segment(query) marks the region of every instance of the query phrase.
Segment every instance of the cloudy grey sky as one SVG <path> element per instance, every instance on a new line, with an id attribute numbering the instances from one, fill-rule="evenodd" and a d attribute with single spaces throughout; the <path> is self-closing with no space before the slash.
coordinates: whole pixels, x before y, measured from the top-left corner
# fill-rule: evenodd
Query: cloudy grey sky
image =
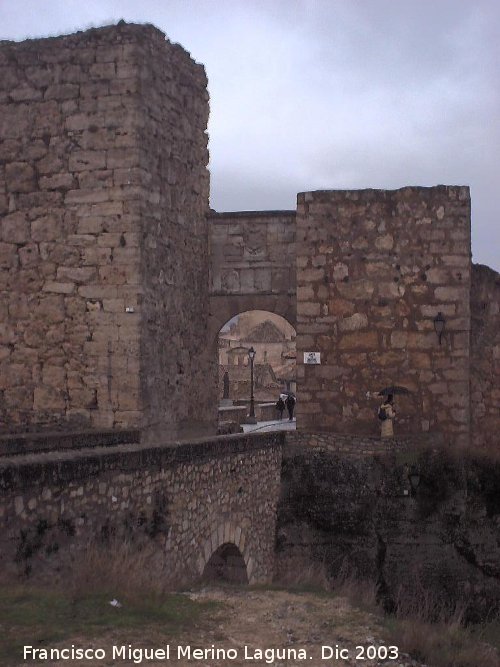
<path id="1" fill-rule="evenodd" d="M 61 34 L 123 20 L 153 23 L 206 66 L 211 98 L 210 134 L 211 206 L 217 210 L 294 209 L 297 191 L 374 187 L 394 189 L 405 185 L 468 184 L 472 194 L 473 260 L 500 270 L 500 226 L 497 199 L 500 194 L 500 124 L 500 2 L 491 0 L 84 0 L 0 0 L 0 38 L 13 39 Z"/>

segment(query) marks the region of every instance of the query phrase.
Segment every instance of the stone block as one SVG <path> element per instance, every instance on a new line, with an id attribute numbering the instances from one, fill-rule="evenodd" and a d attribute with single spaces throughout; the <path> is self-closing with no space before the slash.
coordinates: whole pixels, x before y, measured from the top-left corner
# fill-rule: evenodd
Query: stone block
<path id="1" fill-rule="evenodd" d="M 62 101 L 79 97 L 79 86 L 73 83 L 62 83 L 60 84 L 53 84 L 48 86 L 46 90 L 44 95 L 44 99 L 49 100 L 55 100 Z"/>
<path id="2" fill-rule="evenodd" d="M 339 331 L 343 332 L 350 331 L 356 331 L 365 328 L 368 324 L 368 320 L 367 316 L 363 313 L 355 313 L 351 316 L 343 319 L 339 321 L 338 326 Z"/>
<path id="3" fill-rule="evenodd" d="M 51 292 L 61 294 L 72 294 L 75 289 L 75 283 L 71 282 L 63 282 L 47 281 L 44 283 L 43 290 L 45 292 Z"/>
<path id="4" fill-rule="evenodd" d="M 297 280 L 299 285 L 306 285 L 323 279 L 325 272 L 324 268 L 309 268 L 303 269 L 298 272 Z"/>
<path id="5" fill-rule="evenodd" d="M 407 347 L 408 341 L 408 333 L 409 332 L 405 331 L 396 330 L 392 332 L 390 339 L 390 346 L 393 348 L 398 348 L 403 349 Z"/>
<path id="6" fill-rule="evenodd" d="M 55 174 L 51 176 L 41 176 L 39 179 L 39 185 L 42 190 L 59 190 L 64 191 L 75 188 L 75 184 L 73 176 L 70 174 L 64 173 L 59 174 Z"/>
<path id="7" fill-rule="evenodd" d="M 7 191 L 13 193 L 27 193 L 32 192 L 35 188 L 35 183 L 34 170 L 32 165 L 26 162 L 11 162 L 6 165 L 5 172 Z"/>
<path id="8" fill-rule="evenodd" d="M 320 304 L 312 302 L 297 302 L 297 312 L 298 316 L 309 317 L 316 317 L 320 315 Z"/>
<path id="9" fill-rule="evenodd" d="M 106 151 L 87 150 L 85 151 L 74 151 L 70 154 L 68 166 L 70 171 L 74 172 L 83 171 L 88 171 L 104 169 L 106 165 Z"/>
<path id="10" fill-rule="evenodd" d="M 375 289 L 373 282 L 363 279 L 360 280 L 336 283 L 337 288 L 341 296 L 346 299 L 351 299 L 355 300 L 360 299 L 370 299 Z"/>
<path id="11" fill-rule="evenodd" d="M 120 169 L 122 170 L 126 168 L 141 167 L 139 150 L 119 149 L 111 149 L 107 151 L 107 156 L 106 165 L 108 169 Z"/>
<path id="12" fill-rule="evenodd" d="M 107 189 L 73 189 L 75 190 L 70 190 L 65 193 L 65 203 L 69 206 L 73 204 L 95 204 L 109 201 L 110 195 Z"/>
<path id="13" fill-rule="evenodd" d="M 389 251 L 393 249 L 394 243 L 394 237 L 390 234 L 387 234 L 376 237 L 375 242 L 376 249 Z"/>
<path id="14" fill-rule="evenodd" d="M 40 242 L 59 241 L 61 240 L 62 232 L 62 219 L 60 214 L 50 213 L 50 214 L 37 218 L 31 222 L 31 236 L 32 240 L 38 243 Z"/>
<path id="15" fill-rule="evenodd" d="M 57 270 L 57 279 L 63 282 L 86 283 L 91 281 L 96 276 L 96 269 L 93 267 L 59 267 Z"/>
<path id="16" fill-rule="evenodd" d="M 89 69 L 89 73 L 91 78 L 96 79 L 107 79 L 111 80 L 115 78 L 116 72 L 116 67 L 114 62 L 98 62 L 91 65 Z"/>
<path id="17" fill-rule="evenodd" d="M 353 314 L 355 310 L 355 305 L 350 301 L 346 299 L 338 299 L 330 299 L 328 302 L 328 310 L 331 315 L 340 316 L 345 316 Z"/>
<path id="18" fill-rule="evenodd" d="M 439 287 L 435 289 L 435 298 L 439 301 L 445 302 L 450 301 L 465 302 L 468 298 L 468 290 L 466 286 L 462 287 Z"/>
<path id="19" fill-rule="evenodd" d="M 3 217 L 0 222 L 0 239 L 7 243 L 14 243 L 18 244 L 27 243 L 29 239 L 29 224 L 27 221 L 25 212 L 19 211 Z"/>
<path id="20" fill-rule="evenodd" d="M 373 350 L 378 349 L 379 344 L 377 331 L 371 331 L 369 332 L 359 332 L 345 335 L 340 338 L 339 349 L 344 350 L 348 349 L 351 350 L 365 350 L 363 349 Z"/>
<path id="21" fill-rule="evenodd" d="M 65 401 L 64 392 L 58 388 L 41 386 L 39 387 L 35 387 L 34 392 L 33 408 L 37 411 L 42 411 L 46 410 L 51 411 L 64 411 L 65 407 Z"/>
<path id="22" fill-rule="evenodd" d="M 64 367 L 58 366 L 52 366 L 45 364 L 42 370 L 42 380 L 43 384 L 49 387 L 54 387 L 57 389 L 62 389 L 65 383 L 66 377 L 66 372 Z"/>
<path id="23" fill-rule="evenodd" d="M 39 89 L 32 87 L 28 85 L 22 85 L 10 92 L 9 95 L 10 99 L 16 102 L 33 102 L 42 99 L 42 93 Z"/>
<path id="24" fill-rule="evenodd" d="M 39 260 L 39 249 L 37 245 L 33 243 L 29 243 L 21 247 L 18 252 L 19 260 L 22 267 L 29 267 L 38 264 Z"/>
<path id="25" fill-rule="evenodd" d="M 391 366 L 399 368 L 405 360 L 407 354 L 402 349 L 397 351 L 391 351 L 382 353 L 377 356 L 376 361 L 377 365 L 384 367 Z"/>

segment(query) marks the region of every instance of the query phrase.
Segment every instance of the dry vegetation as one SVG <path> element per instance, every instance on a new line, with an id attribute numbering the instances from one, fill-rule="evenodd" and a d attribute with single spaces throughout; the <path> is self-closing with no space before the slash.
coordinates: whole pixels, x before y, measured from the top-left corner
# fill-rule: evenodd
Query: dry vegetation
<path id="1" fill-rule="evenodd" d="M 383 616 L 384 638 L 397 645 L 404 652 L 432 667 L 500 667 L 500 618 L 495 617 L 480 625 L 468 626 L 464 623 L 465 608 L 445 604 L 423 586 L 414 585 L 410 588 L 400 590 L 396 599 L 394 614 Z M 382 611 L 377 604 L 377 587 L 373 581 L 362 581 L 351 574 L 346 566 L 341 567 L 336 578 L 329 577 L 323 564 L 314 565 L 290 562 L 280 578 L 280 584 L 297 590 L 324 590 L 347 599 L 355 606 L 381 616 Z"/>
<path id="2" fill-rule="evenodd" d="M 228 646 L 304 646 L 316 658 L 308 663 L 313 667 L 320 666 L 319 646 L 325 644 L 349 647 L 350 659 L 333 661 L 336 666 L 360 664 L 353 660 L 355 644 L 397 645 L 402 655 L 399 662 L 365 660 L 364 666 L 395 664 L 407 667 L 499 667 L 498 651 L 484 640 L 494 638 L 500 626 L 494 623 L 474 628 L 464 628 L 460 610 L 445 608 L 429 595 L 410 598 L 401 591 L 394 616 L 384 617 L 377 605 L 377 591 L 373 582 L 360 582 L 344 571 L 334 580 L 327 576 L 325 567 L 293 563 L 274 586 L 263 588 L 226 587 L 197 587 L 181 595 L 172 592 L 173 584 L 168 572 L 162 570 L 152 553 L 128 544 L 109 543 L 105 546 L 93 546 L 78 556 L 57 585 L 6 586 L 0 604 L 0 623 L 3 633 L 0 643 L 0 665 L 20 665 L 21 645 L 37 641 L 43 646 L 89 645 L 107 647 L 113 644 L 128 643 L 145 646 L 163 646 L 167 643 Z M 123 604 L 118 610 L 108 604 L 115 597 Z M 210 665 L 228 665 L 226 660 L 213 660 Z M 250 663 L 231 660 L 232 667 Z M 254 659 L 255 667 L 268 663 Z M 152 666 L 166 663 L 148 662 Z"/>

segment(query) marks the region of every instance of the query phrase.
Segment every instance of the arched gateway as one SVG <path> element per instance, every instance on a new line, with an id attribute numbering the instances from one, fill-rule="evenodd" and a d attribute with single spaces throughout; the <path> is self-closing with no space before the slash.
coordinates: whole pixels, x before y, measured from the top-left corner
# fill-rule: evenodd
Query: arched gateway
<path id="1" fill-rule="evenodd" d="M 214 341 L 223 325 L 234 316 L 243 312 L 255 310 L 269 311 L 280 315 L 295 327 L 296 323 L 296 278 L 295 211 L 253 211 L 232 213 L 212 213 L 209 219 L 210 257 L 210 297 L 209 340 Z"/>

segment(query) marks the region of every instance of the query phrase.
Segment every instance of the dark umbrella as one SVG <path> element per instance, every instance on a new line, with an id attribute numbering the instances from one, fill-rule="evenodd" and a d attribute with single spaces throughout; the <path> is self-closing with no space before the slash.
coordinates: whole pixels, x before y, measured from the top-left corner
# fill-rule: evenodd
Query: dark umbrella
<path id="1" fill-rule="evenodd" d="M 406 387 L 400 386 L 390 386 L 385 388 L 378 392 L 378 396 L 399 395 L 406 395 L 412 393 Z"/>

